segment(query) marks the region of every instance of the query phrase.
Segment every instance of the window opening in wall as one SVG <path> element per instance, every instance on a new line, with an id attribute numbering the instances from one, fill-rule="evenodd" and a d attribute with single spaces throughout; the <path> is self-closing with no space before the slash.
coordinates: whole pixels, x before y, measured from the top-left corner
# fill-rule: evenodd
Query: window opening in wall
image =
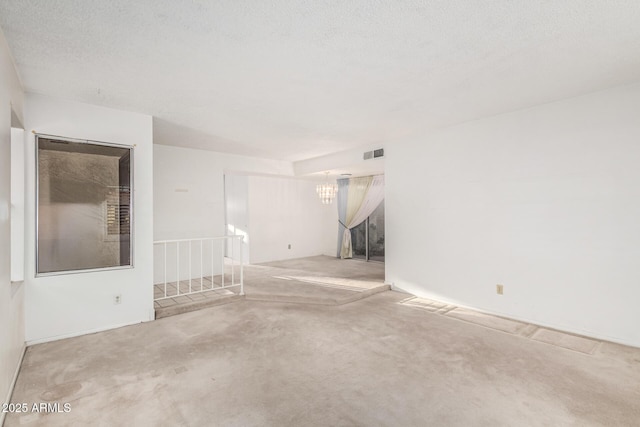
<path id="1" fill-rule="evenodd" d="M 131 167 L 132 147 L 112 144 L 37 135 L 37 255 L 37 275 L 57 274 L 99 269 L 132 267 L 132 174 Z"/>

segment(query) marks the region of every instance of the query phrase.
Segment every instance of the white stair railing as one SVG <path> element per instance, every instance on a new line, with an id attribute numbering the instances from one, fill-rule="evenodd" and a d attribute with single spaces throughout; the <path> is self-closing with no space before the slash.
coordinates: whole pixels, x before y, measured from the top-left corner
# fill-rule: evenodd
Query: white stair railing
<path id="1" fill-rule="evenodd" d="M 243 270 L 243 235 L 238 235 L 202 238 L 166 240 L 154 241 L 154 297 L 155 301 L 186 295 L 239 287 L 239 295 L 244 295 Z M 224 256 L 227 248 L 230 256 Z M 228 272 L 230 281 L 225 280 Z M 236 276 L 236 269 L 240 271 Z"/>

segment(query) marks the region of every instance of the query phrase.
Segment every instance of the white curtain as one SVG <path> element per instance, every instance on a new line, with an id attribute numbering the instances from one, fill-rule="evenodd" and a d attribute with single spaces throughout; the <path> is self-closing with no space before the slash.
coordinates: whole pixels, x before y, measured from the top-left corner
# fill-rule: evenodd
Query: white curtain
<path id="1" fill-rule="evenodd" d="M 358 225 L 367 219 L 384 199 L 384 174 L 379 176 L 359 178 L 354 178 L 350 180 L 349 191 L 349 197 L 347 205 L 346 228 L 343 234 L 342 244 L 340 254 L 341 258 L 352 258 L 352 247 L 351 234 L 350 230 Z"/>

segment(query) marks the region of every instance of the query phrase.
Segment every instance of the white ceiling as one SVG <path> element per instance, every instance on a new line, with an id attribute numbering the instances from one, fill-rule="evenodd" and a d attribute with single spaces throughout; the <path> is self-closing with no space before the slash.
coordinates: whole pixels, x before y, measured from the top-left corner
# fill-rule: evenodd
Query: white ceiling
<path id="1" fill-rule="evenodd" d="M 224 1 L 166 0 L 89 0 L 47 1 L 1 0 L 0 23 L 12 51 L 25 89 L 34 92 L 155 115 L 155 141 L 160 143 L 289 160 L 299 160 L 371 144 L 388 144 L 432 129 L 640 80 L 640 0 L 605 0 L 403 1 L 234 0 Z"/>

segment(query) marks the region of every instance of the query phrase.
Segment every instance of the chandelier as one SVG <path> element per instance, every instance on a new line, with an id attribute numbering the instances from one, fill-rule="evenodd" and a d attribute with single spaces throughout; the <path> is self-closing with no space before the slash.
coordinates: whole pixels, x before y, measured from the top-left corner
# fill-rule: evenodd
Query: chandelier
<path id="1" fill-rule="evenodd" d="M 323 204 L 331 204 L 333 200 L 336 196 L 338 191 L 338 185 L 330 183 L 328 178 L 329 172 L 325 172 L 327 181 L 325 183 L 316 185 L 316 189 L 317 193 L 320 199 Z"/>

